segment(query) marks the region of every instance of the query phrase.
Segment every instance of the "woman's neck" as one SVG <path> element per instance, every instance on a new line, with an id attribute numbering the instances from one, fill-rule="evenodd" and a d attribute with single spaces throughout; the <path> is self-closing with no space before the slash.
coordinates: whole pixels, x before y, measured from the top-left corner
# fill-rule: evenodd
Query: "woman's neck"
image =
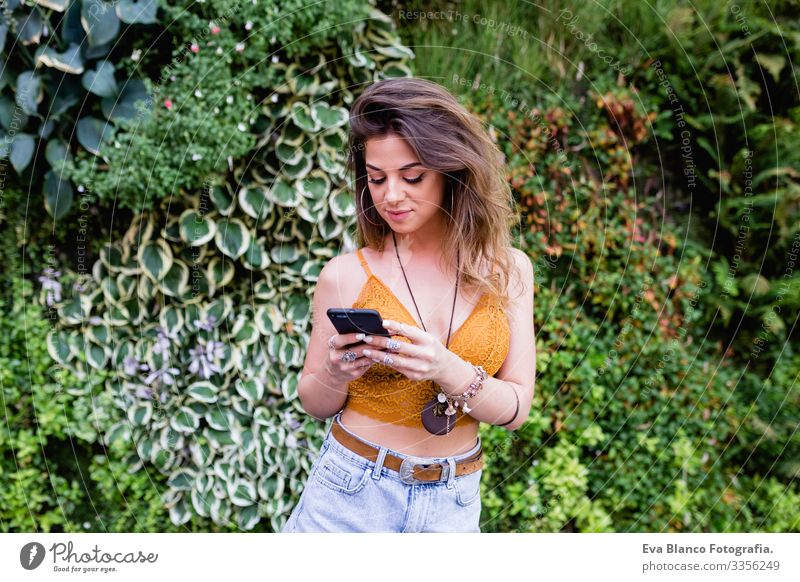
<path id="1" fill-rule="evenodd" d="M 441 240 L 431 241 L 422 241 L 409 235 L 396 234 L 396 249 L 390 233 L 388 243 L 385 247 L 385 252 L 390 252 L 393 256 L 398 254 L 405 265 L 413 263 L 422 264 L 438 264 L 442 253 Z"/>
<path id="2" fill-rule="evenodd" d="M 397 244 L 397 250 L 405 263 L 412 261 L 427 264 L 439 264 L 440 260 L 443 255 L 443 245 L 445 241 L 446 229 L 445 216 L 440 212 L 415 231 L 408 233 L 390 231 L 387 236 L 387 243 L 384 248 L 394 253 L 394 239 Z"/>

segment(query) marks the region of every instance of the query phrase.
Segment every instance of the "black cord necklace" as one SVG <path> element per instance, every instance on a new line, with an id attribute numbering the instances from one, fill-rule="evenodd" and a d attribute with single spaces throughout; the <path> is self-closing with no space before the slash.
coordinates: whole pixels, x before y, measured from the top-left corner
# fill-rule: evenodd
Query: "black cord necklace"
<path id="1" fill-rule="evenodd" d="M 427 402 L 422 411 L 422 421 L 425 428 L 431 433 L 438 436 L 447 435 L 455 425 L 456 419 L 451 423 L 451 416 L 458 416 L 452 411 L 448 414 L 448 407 L 445 395 L 441 393 Z M 423 329 L 427 332 L 425 325 L 417 305 L 400 259 L 394 231 L 392 231 L 395 252 L 403 275 Z M 457 297 L 460 274 L 460 248 L 457 252 L 458 268 L 453 302 L 447 338 L 445 347 L 449 347 L 455 305 Z M 432 381 L 432 386 L 435 390 L 436 383 Z"/>

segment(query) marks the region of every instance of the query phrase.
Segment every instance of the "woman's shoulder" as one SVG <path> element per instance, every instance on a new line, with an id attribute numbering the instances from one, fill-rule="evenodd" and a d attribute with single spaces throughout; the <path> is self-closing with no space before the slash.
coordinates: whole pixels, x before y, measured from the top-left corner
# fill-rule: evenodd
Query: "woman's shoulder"
<path id="1" fill-rule="evenodd" d="M 320 273 L 320 278 L 325 277 L 334 277 L 346 274 L 347 271 L 352 269 L 353 265 L 358 265 L 357 251 L 351 251 L 338 254 L 330 258 L 324 265 Z"/>
<path id="2" fill-rule="evenodd" d="M 512 256 L 513 256 L 518 259 L 523 257 L 527 259 L 527 254 L 522 250 L 518 248 L 513 246 L 508 246 L 510 247 L 506 247 L 507 252 Z"/>
<path id="3" fill-rule="evenodd" d="M 318 322 L 320 318 L 326 322 L 325 314 L 329 308 L 350 308 L 357 302 L 362 293 L 368 293 L 367 284 L 368 279 L 354 274 L 354 272 L 361 271 L 355 252 L 346 252 L 329 258 L 324 264 L 317 277 L 313 287 L 312 297 L 313 311 Z"/>
<path id="4" fill-rule="evenodd" d="M 530 260 L 527 254 L 523 251 L 513 246 L 505 247 L 506 254 L 496 257 L 489 268 L 482 266 L 482 271 L 487 278 L 496 280 L 499 276 L 498 271 L 501 265 L 505 265 L 509 271 L 509 277 L 525 272 L 526 264 L 530 264 Z"/>
<path id="5" fill-rule="evenodd" d="M 530 264 L 530 257 L 522 250 L 518 248 L 514 247 L 508 247 L 509 256 L 514 260 L 514 264 L 517 269 L 523 273 L 527 271 L 527 268 Z"/>
<path id="6" fill-rule="evenodd" d="M 534 283 L 534 269 L 529 255 L 522 250 L 514 247 L 509 247 L 509 252 L 512 259 L 511 271 L 509 274 L 509 289 L 521 289 L 524 294 Z"/>
<path id="7" fill-rule="evenodd" d="M 357 250 L 341 253 L 329 259 L 323 267 L 318 277 L 317 285 L 328 286 L 328 287 L 335 286 L 339 288 L 343 285 L 350 283 L 354 284 L 360 279 L 355 274 L 362 270 Z M 361 249 L 362 256 L 366 256 L 363 248 Z"/>

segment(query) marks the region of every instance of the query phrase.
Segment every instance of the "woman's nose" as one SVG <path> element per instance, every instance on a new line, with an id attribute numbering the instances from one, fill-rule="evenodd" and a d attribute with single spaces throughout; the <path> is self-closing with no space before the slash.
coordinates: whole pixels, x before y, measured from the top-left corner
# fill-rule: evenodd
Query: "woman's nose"
<path id="1" fill-rule="evenodd" d="M 393 201 L 398 200 L 403 198 L 402 187 L 398 180 L 392 180 L 387 178 L 387 191 L 385 196 L 386 200 Z"/>

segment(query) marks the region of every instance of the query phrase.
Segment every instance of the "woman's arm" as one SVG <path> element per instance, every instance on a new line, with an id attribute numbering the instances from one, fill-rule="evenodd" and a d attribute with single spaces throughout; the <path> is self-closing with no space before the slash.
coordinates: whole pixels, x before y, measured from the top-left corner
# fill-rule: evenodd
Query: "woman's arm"
<path id="1" fill-rule="evenodd" d="M 343 408 L 348 394 L 348 383 L 338 383 L 327 373 L 325 364 L 328 357 L 327 339 L 338 332 L 327 316 L 327 308 L 349 306 L 345 299 L 348 295 L 343 287 L 345 284 L 339 275 L 341 256 L 337 256 L 328 261 L 319 274 L 312 301 L 312 329 L 304 365 L 298 385 L 298 394 L 304 410 L 313 417 L 319 420 L 323 420 L 334 415 Z"/>
<path id="2" fill-rule="evenodd" d="M 517 283 L 523 285 L 523 292 L 519 294 L 519 286 L 515 287 L 513 275 L 510 287 L 511 300 L 508 312 L 510 331 L 510 345 L 508 354 L 502 366 L 494 376 L 487 378 L 481 391 L 467 402 L 471 409 L 469 414 L 478 420 L 492 424 L 501 424 L 511 420 L 517 405 L 516 393 L 519 399 L 519 410 L 513 421 L 503 427 L 510 431 L 518 429 L 528 418 L 535 388 L 536 349 L 533 318 L 534 296 L 533 292 L 534 278 L 533 268 L 529 258 L 521 250 L 513 249 L 512 253 L 516 260 Z M 441 378 L 435 380 L 445 391 L 455 395 L 463 393 L 475 376 L 472 366 L 456 354 L 451 352 L 454 364 L 447 367 Z"/>

